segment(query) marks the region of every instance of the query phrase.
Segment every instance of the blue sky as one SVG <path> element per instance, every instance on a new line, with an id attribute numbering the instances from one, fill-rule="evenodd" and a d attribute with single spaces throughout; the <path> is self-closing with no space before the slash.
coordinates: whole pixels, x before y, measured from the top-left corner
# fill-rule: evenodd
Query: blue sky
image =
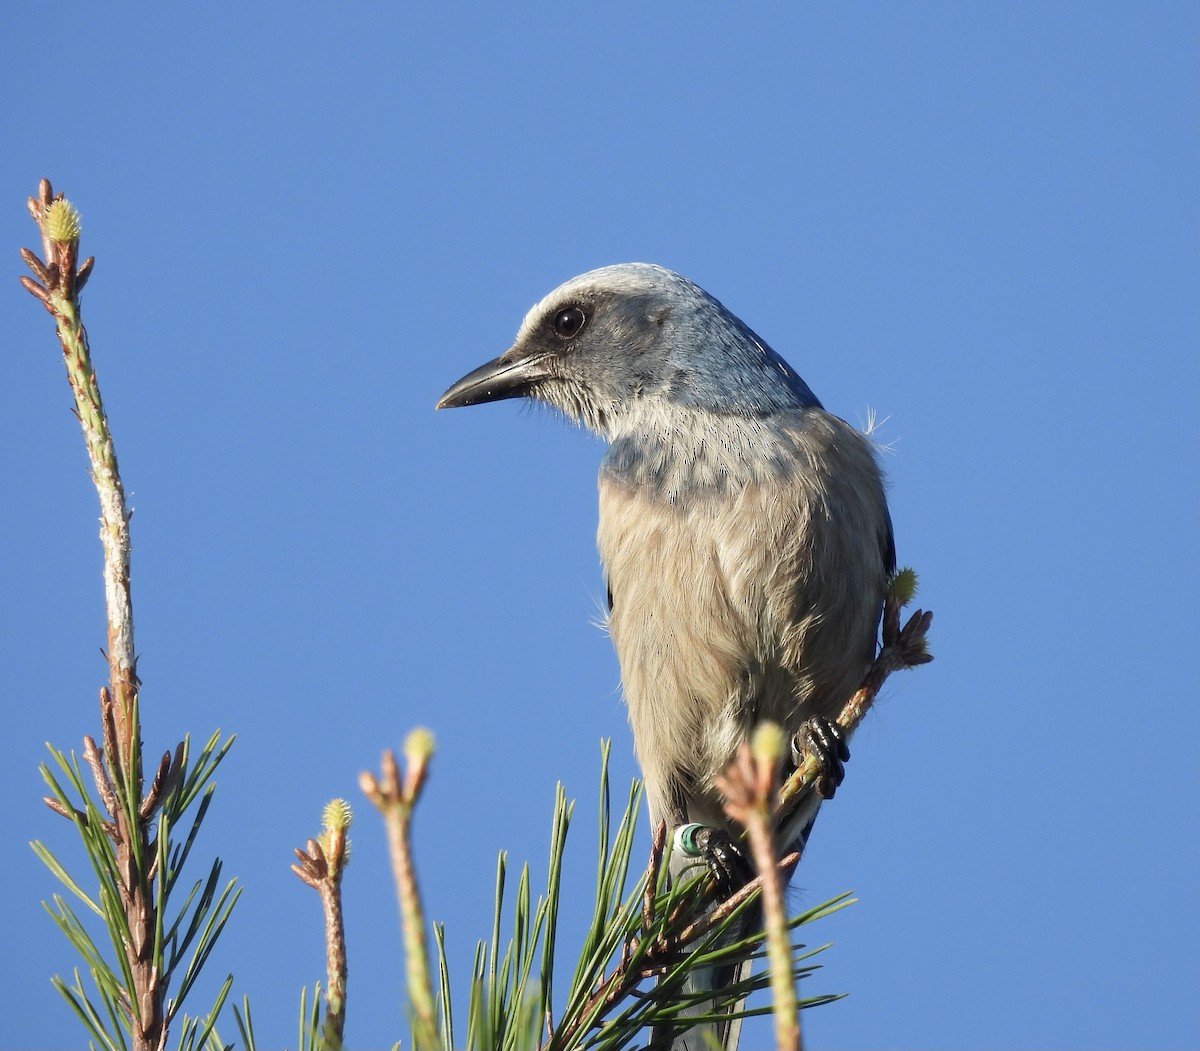
<path id="1" fill-rule="evenodd" d="M 636 773 L 610 645 L 592 623 L 603 591 L 594 545 L 597 442 L 550 415 L 509 404 L 435 415 L 432 403 L 450 381 L 506 348 L 527 306 L 574 273 L 619 260 L 658 261 L 704 285 L 788 358 L 828 407 L 856 424 L 880 414 L 900 558 L 921 573 L 921 602 L 936 611 L 933 666 L 894 680 L 855 742 L 846 785 L 824 813 L 793 894 L 798 907 L 853 889 L 860 902 L 812 931 L 832 944 L 808 991 L 850 994 L 804 1019 L 812 1048 L 1184 1048 L 1198 1041 L 1200 821 L 1197 694 L 1197 14 L 1192 3 L 621 5 L 427 8 L 251 4 L 61 11 L 0 42 L 0 234 L 13 276 L 0 297 L 0 438 L 9 455 L 5 489 L 7 725 L 1 738 L 5 1047 L 78 1047 L 82 1032 L 48 982 L 77 963 L 38 904 L 56 888 L 26 843 L 38 837 L 71 859 L 71 831 L 40 805 L 43 741 L 71 748 L 95 728 L 103 627 L 95 501 L 48 317 L 19 289 L 17 247 L 37 243 L 23 200 L 46 175 L 83 210 L 85 253 L 98 257 L 84 309 L 134 514 L 134 592 L 148 749 L 160 752 L 184 733 L 237 732 L 199 854 L 219 854 L 246 892 L 210 969 L 250 994 L 264 1045 L 292 1043 L 298 989 L 323 975 L 318 899 L 287 868 L 332 795 L 358 804 L 347 884 L 350 1047 L 380 1048 L 402 1034 L 401 953 L 381 830 L 356 790 L 356 776 L 416 724 L 433 729 L 440 747 L 416 835 L 430 915 L 445 920 L 460 976 L 488 922 L 496 850 L 542 864 L 556 779 L 579 801 L 567 894 L 588 901 L 600 737 L 613 736 L 616 784 Z"/>

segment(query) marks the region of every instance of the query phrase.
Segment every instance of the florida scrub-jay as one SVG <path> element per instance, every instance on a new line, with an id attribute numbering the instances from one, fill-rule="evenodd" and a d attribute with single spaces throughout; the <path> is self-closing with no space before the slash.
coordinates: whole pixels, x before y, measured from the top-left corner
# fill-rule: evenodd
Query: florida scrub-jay
<path id="1" fill-rule="evenodd" d="M 874 446 L 867 437 L 827 411 L 797 373 L 757 335 L 709 294 L 678 274 L 650 264 L 623 264 L 594 270 L 564 283 L 529 311 L 510 350 L 451 385 L 437 405 L 441 409 L 525 396 L 550 404 L 608 440 L 599 475 L 599 546 L 608 587 L 609 623 L 652 822 L 665 821 L 669 830 L 690 822 L 730 830 L 713 782 L 759 721 L 773 720 L 794 736 L 810 726 L 825 727 L 824 748 L 841 749 L 826 731 L 872 662 L 885 587 L 895 563 L 891 526 Z M 781 850 L 802 843 L 820 800 L 837 782 L 828 783 L 780 829 Z"/>

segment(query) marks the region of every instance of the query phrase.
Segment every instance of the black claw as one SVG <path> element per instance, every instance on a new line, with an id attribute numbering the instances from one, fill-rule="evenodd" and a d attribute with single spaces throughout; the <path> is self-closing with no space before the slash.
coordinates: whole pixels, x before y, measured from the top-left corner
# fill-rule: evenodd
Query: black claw
<path id="1" fill-rule="evenodd" d="M 797 763 L 805 757 L 812 756 L 822 768 L 813 786 L 822 799 L 831 799 L 845 776 L 844 763 L 850 759 L 850 753 L 841 729 L 837 723 L 820 716 L 814 716 L 805 722 L 793 740 L 793 750 L 797 757 Z"/>
<path id="2" fill-rule="evenodd" d="M 697 844 L 702 848 L 703 856 L 721 898 L 727 898 L 740 889 L 755 876 L 754 867 L 743 851 L 739 841 L 723 828 L 709 827 L 697 834 Z"/>

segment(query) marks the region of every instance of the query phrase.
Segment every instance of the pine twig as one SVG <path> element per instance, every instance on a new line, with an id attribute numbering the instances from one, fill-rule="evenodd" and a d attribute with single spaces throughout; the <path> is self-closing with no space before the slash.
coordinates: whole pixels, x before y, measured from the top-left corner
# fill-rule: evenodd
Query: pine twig
<path id="1" fill-rule="evenodd" d="M 784 733 L 776 723 L 763 723 L 756 728 L 752 742 L 742 741 L 734 760 L 715 783 L 722 795 L 726 813 L 745 828 L 761 887 L 761 900 L 770 974 L 777 1051 L 799 1051 L 799 1029 L 795 988 L 792 980 L 791 945 L 783 895 L 783 882 L 776 857 L 773 814 L 780 765 L 785 749 Z"/>
<path id="2" fill-rule="evenodd" d="M 42 235 L 43 259 L 26 248 L 21 255 L 35 277 L 21 277 L 21 283 L 53 315 L 101 509 L 101 539 L 103 548 L 109 684 L 100 694 L 102 724 L 105 732 L 107 763 L 92 741 L 86 749 L 98 791 L 113 820 L 109 833 L 115 846 L 120 895 L 129 937 L 123 944 L 134 986 L 126 990 L 123 1006 L 128 1013 L 135 1051 L 156 1051 L 164 1045 L 167 1027 L 165 997 L 155 956 L 155 934 L 158 916 L 151 871 L 155 852 L 150 841 L 148 815 L 142 815 L 142 765 L 137 709 L 139 682 L 136 671 L 130 580 L 129 515 L 111 433 L 99 390 L 80 311 L 79 292 L 92 270 L 92 258 L 77 266 L 81 225 L 78 211 L 43 178 L 27 206 Z"/>
<path id="3" fill-rule="evenodd" d="M 130 584 L 130 550 L 129 517 L 113 442 L 90 355 L 86 332 L 82 323 L 78 294 L 91 272 L 95 259 L 89 258 L 77 266 L 81 225 L 78 211 L 60 193 L 55 195 L 48 179 L 39 183 L 38 196 L 29 198 L 27 206 L 41 233 L 45 259 L 39 260 L 28 248 L 21 255 L 36 277 L 21 277 L 21 283 L 53 316 L 89 458 L 91 475 L 99 496 L 101 511 L 101 538 L 104 550 L 104 582 L 107 618 L 107 654 L 121 757 L 127 767 L 132 748 L 130 714 L 138 692 Z"/>
<path id="4" fill-rule="evenodd" d="M 305 883 L 317 891 L 323 907 L 326 944 L 326 1013 L 323 1030 L 326 1046 L 331 1049 L 341 1048 L 344 1034 L 347 977 L 348 970 L 341 893 L 341 879 L 350 855 L 350 844 L 346 834 L 352 819 L 350 805 L 343 800 L 335 799 L 326 806 L 323 817 L 323 832 L 319 839 L 308 839 L 305 850 L 295 849 L 297 863 L 290 866 L 292 871 Z"/>
<path id="5" fill-rule="evenodd" d="M 853 732 L 866 716 L 886 680 L 896 671 L 917 667 L 934 660 L 927 648 L 927 634 L 933 619 L 932 611 L 916 610 L 901 629 L 900 612 L 916 593 L 916 575 L 911 569 L 905 568 L 896 573 L 889 585 L 883 612 L 881 649 L 859 688 L 846 703 L 836 721 L 847 737 Z M 821 764 L 813 756 L 806 756 L 784 783 L 779 792 L 776 808 L 777 817 L 782 817 L 790 811 L 798 797 L 812 786 L 821 771 Z"/>
<path id="6" fill-rule="evenodd" d="M 380 778 L 363 771 L 359 780 L 361 790 L 383 815 L 399 903 L 405 948 L 408 990 L 413 1012 L 413 1038 L 416 1051 L 429 1051 L 439 1043 L 425 932 L 425 922 L 412 854 L 411 835 L 412 814 L 426 779 L 434 745 L 432 735 L 426 730 L 414 730 L 407 739 L 404 748 L 407 765 L 402 781 L 395 753 L 390 750 L 383 753 Z"/>
<path id="7" fill-rule="evenodd" d="M 78 260 L 81 219 L 71 204 L 44 179 L 27 205 L 41 235 L 43 257 L 23 248 L 20 255 L 33 274 L 19 280 L 53 317 L 101 511 L 108 681 L 100 690 L 101 744 L 85 736 L 83 758 L 89 768 L 100 805 L 94 805 L 76 760 L 49 749 L 71 792 L 47 764 L 41 770 L 54 795 L 45 800 L 50 809 L 75 823 L 100 883 L 94 901 L 40 843 L 33 848 L 61 882 L 102 917 L 118 957 L 111 967 L 66 903 L 56 896 L 52 916 L 88 964 L 104 1009 L 103 1016 L 85 995 L 77 974 L 73 987 L 56 977 L 55 984 L 101 1046 L 127 1046 L 120 1029 L 127 1026 L 134 1051 L 162 1051 L 170 1026 L 238 900 L 233 881 L 217 894 L 220 862 L 215 862 L 205 885 L 196 884 L 181 916 L 166 923 L 167 903 L 206 810 L 211 786 L 204 788 L 232 741 L 217 749 L 216 733 L 189 770 L 187 739 L 157 760 L 149 788 L 143 794 L 143 762 L 139 715 L 139 690 L 130 586 L 130 514 L 81 314 L 79 295 L 92 271 L 94 259 Z M 185 1016 L 180 1046 L 191 1047 L 209 1030 L 228 993 L 229 981 L 222 988 L 204 1026 Z M 182 844 L 171 842 L 172 826 L 203 792 L 189 836 Z M 186 962 L 176 996 L 167 999 L 173 974 Z M 82 809 L 69 802 L 68 794 L 82 798 Z M 191 905 L 189 922 L 181 926 Z"/>

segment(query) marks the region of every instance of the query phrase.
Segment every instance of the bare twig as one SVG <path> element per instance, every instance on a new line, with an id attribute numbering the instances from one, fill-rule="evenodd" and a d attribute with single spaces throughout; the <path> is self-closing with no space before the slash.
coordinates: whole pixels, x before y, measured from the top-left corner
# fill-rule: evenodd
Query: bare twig
<path id="1" fill-rule="evenodd" d="M 642 922 L 644 930 L 649 930 L 653 921 L 654 902 L 657 889 L 657 880 L 660 869 L 667 836 L 665 821 L 660 820 L 652 833 L 651 849 L 646 870 Z"/>
<path id="2" fill-rule="evenodd" d="M 679 942 L 685 944 L 706 933 L 721 922 L 747 899 L 757 893 L 761 887 L 761 874 L 755 877 L 711 910 L 680 931 L 678 938 Z M 780 876 L 786 873 L 790 873 L 800 858 L 800 851 L 793 851 L 778 860 L 775 867 Z"/>
<path id="3" fill-rule="evenodd" d="M 932 611 L 916 610 L 904 626 L 900 628 L 900 610 L 911 598 L 915 590 L 915 577 L 910 570 L 901 570 L 894 579 L 885 601 L 882 626 L 882 647 L 859 688 L 846 703 L 836 721 L 848 737 L 866 716 L 886 680 L 893 672 L 915 667 L 933 660 L 926 647 L 926 637 L 933 618 Z M 791 810 L 797 798 L 812 786 L 821 771 L 821 765 L 813 756 L 807 756 L 787 779 L 779 791 L 776 809 L 777 817 L 782 817 Z"/>

